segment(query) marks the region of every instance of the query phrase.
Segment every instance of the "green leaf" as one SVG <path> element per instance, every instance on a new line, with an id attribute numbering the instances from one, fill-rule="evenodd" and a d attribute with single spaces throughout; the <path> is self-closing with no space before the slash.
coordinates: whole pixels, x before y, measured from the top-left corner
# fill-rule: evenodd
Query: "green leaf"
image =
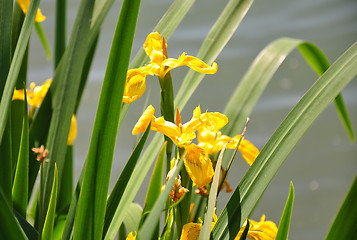
<path id="1" fill-rule="evenodd" d="M 13 90 L 16 84 L 17 78 L 22 64 L 22 60 L 25 54 L 30 35 L 39 3 L 39 0 L 33 0 L 30 4 L 20 34 L 8 73 L 3 93 L 1 97 L 0 108 L 0 142 L 2 141 L 4 133 L 8 120 L 10 105 L 12 100 Z M 5 7 L 5 2 L 4 4 L 0 4 Z"/>
<path id="2" fill-rule="evenodd" d="M 73 146 L 68 146 L 64 163 L 62 177 L 61 177 L 59 186 L 60 186 L 58 194 L 57 212 L 59 212 L 62 214 L 66 214 L 68 210 L 71 203 L 72 198 L 73 186 Z"/>
<path id="3" fill-rule="evenodd" d="M 110 224 L 111 224 L 114 214 L 117 209 L 118 205 L 122 198 L 124 192 L 133 173 L 133 171 L 142 151 L 150 131 L 150 124 L 136 146 L 125 166 L 118 179 L 108 199 L 107 203 L 105 221 L 103 233 L 104 236 L 106 234 Z"/>
<path id="4" fill-rule="evenodd" d="M 284 209 L 279 225 L 278 231 L 277 233 L 276 240 L 284 240 L 288 239 L 288 237 L 290 222 L 293 205 L 294 199 L 294 187 L 291 181 L 290 185 L 290 189 L 289 193 Z"/>
<path id="5" fill-rule="evenodd" d="M 90 238 L 99 239 L 102 237 L 104 222 L 106 204 L 112 163 L 120 113 L 121 112 L 122 100 L 126 78 L 127 69 L 129 62 L 131 50 L 139 8 L 140 1 L 132 1 L 124 0 L 114 36 L 106 71 L 94 126 L 89 150 L 86 162 L 83 184 L 81 193 L 79 197 L 74 229 L 74 238 Z"/>
<path id="6" fill-rule="evenodd" d="M 320 76 L 327 70 L 330 64 L 327 58 L 322 51 L 313 44 L 309 43 L 305 43 L 300 45 L 299 44 L 299 49 L 302 54 L 310 65 L 317 73 Z M 343 124 L 346 129 L 352 143 L 353 143 L 355 139 L 354 134 L 353 128 L 351 123 L 350 118 L 341 93 L 336 96 L 334 101 L 339 115 L 341 119 Z"/>
<path id="7" fill-rule="evenodd" d="M 52 188 L 50 200 L 48 208 L 44 225 L 42 231 L 42 239 L 50 239 L 52 238 L 54 225 L 56 208 L 57 197 L 58 179 L 57 165 L 55 163 L 54 175 L 53 186 Z"/>
<path id="8" fill-rule="evenodd" d="M 240 238 L 240 240 L 246 240 L 246 239 L 249 229 L 250 222 L 248 218 L 247 221 L 246 227 L 245 227 L 243 232 Z"/>
<path id="9" fill-rule="evenodd" d="M 12 195 L 14 207 L 25 219 L 27 214 L 28 194 L 28 188 L 29 154 L 28 156 L 29 150 L 29 142 L 28 123 L 27 108 L 27 104 L 23 100 L 23 118 L 22 131 L 20 145 L 19 154 L 12 191 Z M 25 91 L 25 99 L 27 99 Z"/>
<path id="10" fill-rule="evenodd" d="M 94 4 L 94 0 L 82 0 L 74 25 L 68 47 L 59 65 L 56 69 L 51 86 L 49 90 L 52 102 L 52 114 L 46 144 L 49 154 L 50 164 L 44 164 L 45 182 L 43 205 L 43 209 L 46 209 L 49 202 L 53 179 L 54 164 L 57 164 L 59 178 L 61 180 L 67 148 L 67 141 L 72 115 L 73 114 L 78 91 L 81 73 L 81 69 L 83 68 L 84 60 L 83 56 L 87 51 L 88 38 Z"/>
<path id="11" fill-rule="evenodd" d="M 149 155 L 153 157 L 151 158 L 153 159 L 145 157 L 145 159 L 143 162 L 144 156 L 142 156 L 141 160 L 136 166 L 131 176 L 119 203 L 115 211 L 114 215 L 110 224 L 107 232 L 104 239 L 112 239 L 115 235 L 122 222 L 124 218 L 126 213 L 125 209 L 129 207 L 131 203 L 134 199 L 142 184 L 148 171 L 149 171 L 152 164 L 155 159 L 155 153 L 159 150 L 154 148 L 154 152 L 150 151 L 147 151 L 143 154 L 147 156 Z M 153 147 L 160 148 L 160 145 Z M 154 137 L 159 137 L 159 134 Z"/>
<path id="12" fill-rule="evenodd" d="M 239 25 L 241 21 L 249 9 L 253 1 L 254 0 L 230 0 L 221 14 L 210 31 L 202 45 L 197 55 L 198 58 L 205 62 L 209 64 L 213 63 L 214 61 L 227 43 Z M 181 111 L 205 75 L 194 71 L 190 70 L 186 76 L 179 90 L 175 99 L 175 106 L 177 106 Z"/>
<path id="13" fill-rule="evenodd" d="M 216 163 L 215 172 L 212 182 L 208 199 L 208 203 L 207 210 L 205 215 L 204 222 L 201 229 L 199 239 L 202 240 L 208 240 L 210 236 L 211 229 L 213 217 L 216 206 L 217 193 L 219 185 L 220 174 L 222 161 L 224 152 L 225 150 L 226 144 L 225 144 L 221 151 Z"/>
<path id="14" fill-rule="evenodd" d="M 13 213 L 12 208 L 9 204 L 9 202 L 1 186 L 0 187 L 0 206 L 1 204 L 0 211 L 0 238 L 3 239 L 14 239 L 18 240 L 27 239 L 25 234 L 20 226 Z"/>
<path id="15" fill-rule="evenodd" d="M 128 231 L 129 232 L 133 232 L 133 233 L 139 228 L 139 224 L 141 216 L 143 211 L 140 205 L 136 203 L 131 203 L 127 211 L 127 214 L 123 222 L 125 226 L 125 227 Z"/>
<path id="16" fill-rule="evenodd" d="M 6 82 L 7 74 L 9 70 L 11 61 L 11 30 L 12 32 L 11 25 L 12 19 L 12 15 L 13 1 L 11 0 L 2 0 L 0 3 L 0 27 L 1 31 L 0 40 L 0 73 L 1 71 L 0 78 L 0 97 L 2 96 L 4 88 Z"/>
<path id="17" fill-rule="evenodd" d="M 67 0 L 56 0 L 56 9 L 55 30 L 55 35 L 54 39 L 55 43 L 54 49 L 55 48 L 54 52 L 55 52 L 54 60 L 55 68 L 57 67 L 65 51 L 66 47 L 66 6 Z"/>
<path id="18" fill-rule="evenodd" d="M 39 22 L 35 22 L 34 27 L 35 25 L 35 29 L 40 41 L 44 48 L 46 55 L 47 60 L 50 60 L 52 56 L 51 51 L 46 35 L 44 31 L 41 23 Z"/>
<path id="19" fill-rule="evenodd" d="M 29 240 L 37 240 L 39 239 L 39 235 L 37 231 L 21 214 L 16 211 L 16 209 L 13 209 L 13 212 L 17 219 L 22 229 L 26 235 Z"/>
<path id="20" fill-rule="evenodd" d="M 162 184 L 162 180 L 164 168 L 165 158 L 165 154 L 166 150 L 167 142 L 165 142 L 159 153 L 151 178 L 146 196 L 143 212 L 140 223 L 140 226 L 145 222 L 146 216 L 151 210 L 161 193 Z M 154 237 L 157 238 L 158 236 Z M 156 226 L 159 227 L 159 225 Z"/>
<path id="21" fill-rule="evenodd" d="M 160 215 L 164 209 L 165 203 L 167 200 L 169 196 L 171 190 L 175 182 L 176 177 L 179 173 L 182 167 L 183 163 L 182 159 L 181 161 L 179 161 L 173 175 L 172 176 L 168 181 L 165 187 L 160 196 L 157 200 L 155 204 L 142 227 L 139 231 L 137 235 L 137 239 L 144 239 L 144 235 L 146 239 L 153 239 L 152 237 L 155 231 L 157 223 L 160 217 Z M 182 158 L 183 159 L 184 155 Z"/>
<path id="22" fill-rule="evenodd" d="M 357 207 L 356 203 L 357 193 L 357 177 L 355 177 L 351 187 L 332 225 L 326 238 L 326 240 L 339 239 L 355 239 L 357 236 L 356 221 L 357 223 Z"/>
<path id="23" fill-rule="evenodd" d="M 231 198 L 222 212 L 212 232 L 214 239 L 233 239 L 241 225 L 248 216 L 272 179 L 293 148 L 316 119 L 325 109 L 328 105 L 339 93 L 357 74 L 357 44 L 355 43 L 321 76 L 288 115 L 275 132 L 260 153 L 258 157 L 249 169 L 238 186 Z"/>

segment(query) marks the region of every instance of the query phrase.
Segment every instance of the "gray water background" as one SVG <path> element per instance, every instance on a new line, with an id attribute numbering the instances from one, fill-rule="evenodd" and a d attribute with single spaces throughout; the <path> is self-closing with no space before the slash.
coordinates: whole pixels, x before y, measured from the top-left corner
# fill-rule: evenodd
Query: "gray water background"
<path id="1" fill-rule="evenodd" d="M 280 37 L 291 37 L 311 41 L 320 47 L 332 63 L 357 40 L 357 0 L 299 0 L 295 1 L 273 0 L 256 0 L 230 41 L 217 59 L 219 69 L 216 75 L 206 76 L 182 112 L 183 122 L 189 120 L 193 110 L 199 103 L 204 111 L 222 111 L 241 78 L 259 52 L 269 43 Z M 290 180 L 295 184 L 295 197 L 289 239 L 324 239 L 331 224 L 357 172 L 357 144 L 351 144 L 332 103 L 317 120 L 297 145 L 270 184 L 253 213 L 251 218 L 257 221 L 264 212 L 268 219 L 278 223 L 288 194 Z M 307 65 L 299 52 L 295 49 L 280 67 L 252 112 L 246 137 L 261 149 L 284 118 L 318 77 Z M 112 39 L 121 5 L 121 1 L 115 1 L 103 25 L 99 42 L 89 79 L 77 117 L 78 123 L 78 136 L 74 146 L 75 160 L 75 179 L 77 180 L 87 153 L 100 92 Z M 191 55 L 196 55 L 202 42 L 225 5 L 229 1 L 207 0 L 198 0 L 168 42 L 168 56 L 177 58 L 183 51 Z M 118 136 L 111 175 L 111 187 L 113 186 L 130 154 L 137 139 L 131 135 L 131 130 L 142 112 L 145 99 L 150 92 L 149 103 L 159 109 L 159 85 L 156 78 L 150 76 L 147 81 L 147 90 L 143 97 L 132 105 Z M 172 1 L 158 0 L 142 0 L 133 48 L 133 56 L 142 45 L 150 32 L 170 5 Z M 53 75 L 52 61 L 45 61 L 45 55 L 35 33 L 31 40 L 28 82 L 41 83 Z M 342 91 L 355 131 L 357 127 L 357 81 L 354 80 Z M 54 17 L 54 1 L 42 0 L 40 7 L 48 19 L 42 24 L 51 43 L 53 43 Z M 232 187 L 236 187 L 248 168 L 240 156 L 234 162 L 228 179 Z M 68 36 L 75 17 L 79 1 L 68 1 Z M 177 91 L 187 71 L 186 66 L 172 71 L 175 91 Z M 220 195 L 217 212 L 220 212 L 231 195 L 224 193 Z M 138 203 L 143 204 L 148 181 L 145 181 L 136 199 Z"/>

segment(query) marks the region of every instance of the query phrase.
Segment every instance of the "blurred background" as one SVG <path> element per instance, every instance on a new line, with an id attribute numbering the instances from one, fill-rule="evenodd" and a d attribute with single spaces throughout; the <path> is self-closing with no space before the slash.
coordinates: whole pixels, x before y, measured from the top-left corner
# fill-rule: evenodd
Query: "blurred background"
<path id="1" fill-rule="evenodd" d="M 218 74 L 206 76 L 182 112 L 183 123 L 191 118 L 193 110 L 199 103 L 203 111 L 222 111 L 240 80 L 254 59 L 263 48 L 274 40 L 283 37 L 290 37 L 302 39 L 312 42 L 322 49 L 332 63 L 357 40 L 357 0 L 303 0 L 295 1 L 273 0 L 256 0 L 230 41 L 217 59 Z M 289 239 L 320 239 L 324 238 L 357 172 L 357 144 L 351 144 L 332 103 L 307 132 L 287 159 L 267 189 L 256 208 L 251 218 L 257 221 L 264 212 L 268 219 L 278 223 L 288 194 L 290 180 L 295 184 L 295 197 Z M 261 149 L 287 114 L 316 80 L 317 76 L 304 61 L 300 53 L 295 49 L 280 67 L 252 112 L 246 138 Z M 78 136 L 74 145 L 75 163 L 75 181 L 77 181 L 88 151 L 95 115 L 112 39 L 121 5 L 121 1 L 115 1 L 103 25 L 97 49 L 87 85 L 77 117 L 78 125 Z M 197 0 L 194 5 L 176 31 L 168 41 L 168 56 L 176 58 L 183 52 L 195 56 L 207 34 L 228 1 L 204 0 Z M 149 76 L 147 82 L 147 90 L 141 99 L 132 104 L 118 136 L 111 174 L 111 187 L 113 186 L 132 150 L 137 138 L 131 135 L 131 130 L 144 109 L 146 101 L 159 108 L 159 84 L 156 77 Z M 132 58 L 142 46 L 147 36 L 171 4 L 171 1 L 163 0 L 142 1 L 132 53 Z M 28 82 L 42 83 L 53 75 L 53 62 L 48 61 L 36 35 L 33 33 L 31 40 Z M 342 93 L 355 131 L 357 131 L 357 82 L 355 78 Z M 42 24 L 53 48 L 54 26 L 54 1 L 42 0 L 40 6 L 47 19 Z M 241 156 L 237 155 L 228 178 L 231 186 L 235 188 L 248 168 Z M 68 1 L 67 9 L 68 13 L 68 39 L 80 1 Z M 183 67 L 171 71 L 176 93 L 189 68 Z M 220 195 L 217 210 L 219 214 L 231 195 L 224 193 Z M 143 204 L 148 182 L 146 181 L 135 201 Z"/>

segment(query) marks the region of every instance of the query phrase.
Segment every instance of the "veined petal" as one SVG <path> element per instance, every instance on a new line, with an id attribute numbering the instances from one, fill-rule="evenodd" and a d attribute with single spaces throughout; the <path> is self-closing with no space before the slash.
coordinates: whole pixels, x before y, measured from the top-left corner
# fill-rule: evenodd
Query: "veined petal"
<path id="1" fill-rule="evenodd" d="M 211 131 L 218 131 L 228 123 L 228 119 L 225 115 L 218 112 L 212 112 L 214 113 L 208 112 L 201 114 L 201 118 L 200 118 L 206 128 Z"/>
<path id="2" fill-rule="evenodd" d="M 144 44 L 144 49 L 148 57 L 150 58 L 151 62 L 153 62 L 159 65 L 163 64 L 162 63 L 166 58 L 164 54 L 165 50 L 163 49 L 163 45 L 166 49 L 167 46 L 165 42 L 165 44 L 163 44 L 163 41 L 158 32 L 154 32 L 149 34 Z"/>
<path id="3" fill-rule="evenodd" d="M 276 237 L 278 229 L 275 223 L 271 221 L 265 221 L 265 215 L 263 215 L 260 220 L 260 222 L 257 222 L 253 220 L 249 220 L 249 228 L 248 232 L 247 237 L 252 240 L 274 240 Z M 240 238 L 246 226 L 246 222 L 245 222 L 235 238 L 235 240 L 241 239 Z"/>
<path id="4" fill-rule="evenodd" d="M 190 144 L 190 145 L 185 146 L 186 154 L 184 161 L 185 166 L 188 173 L 193 182 L 200 188 L 202 188 L 206 186 L 211 180 L 214 174 L 214 170 L 213 169 L 211 160 L 210 160 L 207 152 L 202 148 L 194 144 Z"/>
<path id="5" fill-rule="evenodd" d="M 238 149 L 241 153 L 243 157 L 249 165 L 252 165 L 256 158 L 259 154 L 260 152 L 250 141 L 243 139 L 240 144 Z M 234 137 L 235 147 L 232 148 L 234 148 L 236 147 L 238 142 L 241 137 L 241 135 L 238 135 Z"/>
<path id="6" fill-rule="evenodd" d="M 196 223 L 188 223 L 184 225 L 182 229 L 182 232 L 180 240 L 197 240 L 199 239 L 200 231 L 202 227 L 202 224 Z"/>
<path id="7" fill-rule="evenodd" d="M 71 119 L 71 123 L 68 137 L 67 144 L 68 146 L 72 146 L 77 135 L 77 123 L 75 115 L 73 114 Z"/>
<path id="8" fill-rule="evenodd" d="M 144 112 L 134 127 L 132 131 L 132 134 L 135 135 L 145 131 L 152 120 L 155 118 L 154 115 L 155 110 L 153 106 L 151 105 L 149 105 Z"/>
<path id="9" fill-rule="evenodd" d="M 210 66 L 199 59 L 195 57 L 183 53 L 178 59 L 175 59 L 169 58 L 164 61 L 163 64 L 168 69 L 166 71 L 182 66 L 187 66 L 196 71 L 201 73 L 210 74 L 215 74 L 217 71 L 217 64 L 213 62 L 212 66 Z"/>
<path id="10" fill-rule="evenodd" d="M 27 14 L 28 9 L 30 4 L 30 0 L 16 0 L 16 1 L 19 5 L 24 14 Z M 45 20 L 47 18 L 43 15 L 42 14 L 40 9 L 38 9 L 37 12 L 35 20 L 35 22 L 41 22 Z"/>
<path id="11" fill-rule="evenodd" d="M 180 129 L 180 128 L 173 123 L 166 121 L 165 120 L 163 117 L 161 117 L 153 120 L 151 127 L 151 130 L 160 132 L 170 138 L 176 145 L 180 147 L 184 144 L 186 144 L 187 143 L 185 142 L 181 143 L 180 140 L 180 139 L 182 136 Z M 185 141 L 186 141 L 189 139 L 185 139 Z"/>
<path id="12" fill-rule="evenodd" d="M 12 101 L 15 100 L 23 100 L 23 102 L 25 98 L 24 95 L 24 89 L 18 89 L 20 90 L 14 89 L 13 98 L 12 96 Z"/>
<path id="13" fill-rule="evenodd" d="M 124 91 L 123 100 L 123 102 L 128 104 L 136 100 L 142 96 L 145 91 L 146 87 L 146 77 L 148 74 L 145 67 L 141 67 L 143 68 L 136 69 L 132 69 L 128 70 L 126 79 L 126 83 Z"/>

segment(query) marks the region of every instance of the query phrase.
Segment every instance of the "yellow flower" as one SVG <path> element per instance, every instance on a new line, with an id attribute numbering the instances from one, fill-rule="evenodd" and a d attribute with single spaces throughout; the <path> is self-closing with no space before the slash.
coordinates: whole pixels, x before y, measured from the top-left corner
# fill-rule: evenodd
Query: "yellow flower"
<path id="1" fill-rule="evenodd" d="M 275 240 L 277 232 L 277 227 L 275 223 L 271 221 L 265 221 L 265 215 L 263 215 L 260 220 L 260 222 L 256 222 L 252 220 L 249 220 L 249 229 L 247 234 L 247 238 L 254 240 Z M 196 223 L 188 223 L 183 226 L 181 237 L 180 240 L 198 240 L 202 224 Z M 246 226 L 246 221 L 239 231 L 234 240 L 239 240 Z M 212 230 L 217 220 L 215 217 L 212 223 L 211 230 Z"/>
<path id="2" fill-rule="evenodd" d="M 68 137 L 67 141 L 67 145 L 70 146 L 72 146 L 77 135 L 77 123 L 75 115 L 73 114 L 71 119 L 71 123 Z"/>
<path id="3" fill-rule="evenodd" d="M 249 228 L 248 232 L 247 237 L 252 240 L 274 240 L 276 237 L 278 228 L 277 227 L 275 223 L 271 221 L 265 221 L 265 215 L 262 215 L 260 222 L 252 221 L 254 220 L 249 220 Z M 239 240 L 246 226 L 246 222 L 245 222 L 235 238 L 235 240 Z"/>
<path id="4" fill-rule="evenodd" d="M 145 111 L 136 124 L 131 134 L 135 135 L 146 130 L 151 120 L 151 130 L 160 132 L 168 137 L 179 147 L 183 147 L 191 143 L 196 136 L 196 130 L 201 127 L 205 127 L 210 130 L 217 131 L 228 123 L 228 118 L 224 115 L 220 113 L 216 112 L 212 113 L 209 112 L 201 113 L 201 110 L 199 106 L 193 111 L 193 116 L 189 122 L 182 124 L 180 120 L 175 123 L 169 122 L 162 117 L 156 119 L 154 115 L 155 109 L 150 105 Z M 178 111 L 176 119 L 180 119 Z"/>
<path id="5" fill-rule="evenodd" d="M 185 159 L 184 157 L 184 162 L 187 172 L 192 180 L 197 186 L 198 188 L 202 188 L 206 186 L 211 180 L 214 174 L 212 163 L 209 157 L 207 152 L 202 148 L 192 143 L 192 144 L 185 146 L 186 154 Z"/>
<path id="6" fill-rule="evenodd" d="M 159 33 L 155 32 L 149 34 L 144 44 L 144 49 L 146 53 L 150 60 L 149 64 L 144 66 L 137 69 L 132 69 L 128 71 L 126 81 L 126 85 L 124 91 L 123 102 L 130 103 L 141 97 L 145 91 L 146 85 L 145 81 L 147 75 L 157 75 L 160 79 L 164 79 L 167 73 L 171 70 L 178 67 L 183 66 L 187 66 L 196 71 L 202 73 L 208 74 L 212 74 L 216 73 L 217 69 L 217 65 L 215 62 L 211 67 L 202 61 L 195 57 L 187 55 L 184 53 L 177 59 L 167 57 L 167 53 L 166 49 L 167 45 L 165 41 L 164 37 L 161 38 Z"/>
<path id="7" fill-rule="evenodd" d="M 134 236 L 132 232 L 130 232 L 126 239 L 127 240 L 135 240 L 136 238 L 136 232 Z"/>
<path id="8" fill-rule="evenodd" d="M 197 240 L 199 239 L 200 231 L 202 227 L 202 220 L 199 217 L 199 220 L 201 223 L 188 223 L 183 226 L 180 240 Z M 214 212 L 211 228 L 211 232 L 217 221 L 217 217 L 215 213 Z"/>
<path id="9" fill-rule="evenodd" d="M 227 143 L 226 149 L 235 149 L 242 135 L 238 135 L 233 138 L 225 135 L 222 135 L 220 131 L 212 131 L 206 128 L 198 128 L 198 145 L 206 150 L 209 154 L 209 155 L 213 156 L 221 150 L 226 143 Z M 238 148 L 241 153 L 243 157 L 247 162 L 250 166 L 254 162 L 260 151 L 250 142 L 248 140 L 242 139 Z"/>
<path id="10" fill-rule="evenodd" d="M 16 1 L 19 5 L 24 14 L 26 14 L 30 4 L 30 0 L 16 0 Z M 38 9 L 37 12 L 35 20 L 35 22 L 41 22 L 45 20 L 47 18 L 43 15 L 42 14 L 40 9 Z"/>
<path id="11" fill-rule="evenodd" d="M 30 106 L 34 108 L 39 107 L 42 103 L 42 102 L 46 95 L 48 90 L 49 89 L 52 82 L 52 79 L 48 79 L 43 85 L 36 86 L 36 85 L 33 81 L 30 85 L 30 90 L 26 90 L 27 97 L 27 101 Z M 12 100 L 24 100 L 24 90 L 22 89 L 19 90 L 15 89 L 14 92 Z"/>

